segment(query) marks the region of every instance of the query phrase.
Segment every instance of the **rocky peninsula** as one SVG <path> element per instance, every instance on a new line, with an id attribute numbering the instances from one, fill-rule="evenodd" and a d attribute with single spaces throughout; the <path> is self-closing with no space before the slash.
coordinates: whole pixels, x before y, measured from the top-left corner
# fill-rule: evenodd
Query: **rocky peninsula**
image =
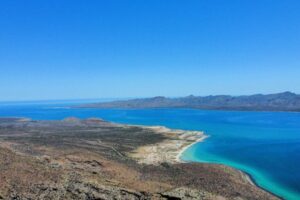
<path id="1" fill-rule="evenodd" d="M 213 164 L 195 163 L 182 163 L 177 157 L 183 149 L 195 142 L 205 139 L 206 135 L 202 132 L 194 131 L 173 130 L 163 127 L 136 126 L 111 123 L 100 119 L 92 119 L 80 120 L 76 118 L 70 118 L 60 121 L 39 121 L 27 119 L 11 118 L 1 118 L 0 123 L 0 199 L 107 199 L 192 199 L 215 200 L 234 199 L 238 200 L 245 199 L 278 199 L 278 198 L 254 185 L 247 179 L 244 173 L 226 166 Z"/>

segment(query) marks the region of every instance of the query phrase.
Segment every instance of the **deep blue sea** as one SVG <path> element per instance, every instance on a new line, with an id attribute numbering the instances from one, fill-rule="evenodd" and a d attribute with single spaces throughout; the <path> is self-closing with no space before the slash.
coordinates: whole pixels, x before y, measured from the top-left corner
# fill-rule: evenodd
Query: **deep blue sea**
<path id="1" fill-rule="evenodd" d="M 33 119 L 46 120 L 57 120 L 72 116 L 81 118 L 96 117 L 115 122 L 144 125 L 162 125 L 171 128 L 194 130 L 203 130 L 209 137 L 204 142 L 198 143 L 192 146 L 183 153 L 181 159 L 188 161 L 219 163 L 225 164 L 242 170 L 250 174 L 256 183 L 263 188 L 286 199 L 295 200 L 300 198 L 300 113 L 274 112 L 248 112 L 226 111 L 209 111 L 190 109 L 143 109 L 137 110 L 115 109 L 71 109 L 66 106 L 83 102 L 72 102 L 52 101 L 46 102 L 0 103 L 0 117 L 28 117 Z"/>

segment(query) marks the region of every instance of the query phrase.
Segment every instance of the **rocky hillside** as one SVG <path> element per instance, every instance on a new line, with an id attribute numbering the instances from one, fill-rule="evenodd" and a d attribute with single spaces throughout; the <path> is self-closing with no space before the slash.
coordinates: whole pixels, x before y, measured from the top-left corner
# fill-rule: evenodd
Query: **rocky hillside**
<path id="1" fill-rule="evenodd" d="M 157 199 L 161 200 L 172 199 L 223 200 L 228 199 L 233 200 L 252 199 L 267 200 L 277 198 L 250 183 L 241 172 L 225 166 L 219 165 L 188 163 L 161 163 L 157 165 L 142 164 L 129 155 L 136 149 L 145 145 L 155 144 L 165 140 L 167 137 L 150 130 L 139 127 L 114 124 L 97 119 L 80 120 L 72 118 L 61 121 L 35 121 L 27 119 L 0 119 L 0 199 L 17 199 L 21 200 L 38 199 L 58 200 L 62 199 L 101 200 L 124 199 L 128 200 L 147 199 Z"/>

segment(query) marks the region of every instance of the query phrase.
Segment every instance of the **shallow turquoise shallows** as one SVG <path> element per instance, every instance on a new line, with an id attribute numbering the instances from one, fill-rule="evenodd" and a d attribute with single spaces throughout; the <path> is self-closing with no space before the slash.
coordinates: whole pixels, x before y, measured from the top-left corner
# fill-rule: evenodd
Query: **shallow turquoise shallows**
<path id="1" fill-rule="evenodd" d="M 293 200 L 300 200 L 300 113 L 274 112 L 247 112 L 225 111 L 207 111 L 191 109 L 147 109 L 137 110 L 115 109 L 72 109 L 65 107 L 71 104 L 67 102 L 35 102 L 23 104 L 10 103 L 0 104 L 0 117 L 29 117 L 33 119 L 61 119 L 72 116 L 81 118 L 98 117 L 114 122 L 147 125 L 162 125 L 172 128 L 192 130 L 203 130 L 209 137 L 203 142 L 198 143 L 190 147 L 182 154 L 181 159 L 187 161 L 217 163 L 228 165 L 242 170 L 251 175 L 256 184 L 273 193 L 286 199 Z"/>

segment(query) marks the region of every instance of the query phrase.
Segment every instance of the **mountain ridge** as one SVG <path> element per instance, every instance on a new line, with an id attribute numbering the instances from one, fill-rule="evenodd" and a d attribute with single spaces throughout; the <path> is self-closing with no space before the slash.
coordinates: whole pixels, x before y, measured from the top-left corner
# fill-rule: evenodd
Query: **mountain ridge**
<path id="1" fill-rule="evenodd" d="M 109 102 L 98 103 L 84 104 L 75 107 L 86 108 L 126 108 L 130 109 L 157 108 L 189 108 L 209 110 L 230 110 L 253 111 L 289 111 L 300 112 L 300 95 L 288 91 L 283 93 L 267 94 L 241 95 L 240 96 L 222 95 L 197 96 L 191 95 L 184 97 L 171 98 L 162 96 L 158 96 L 149 98 L 139 98 L 128 100 L 115 101 Z"/>

